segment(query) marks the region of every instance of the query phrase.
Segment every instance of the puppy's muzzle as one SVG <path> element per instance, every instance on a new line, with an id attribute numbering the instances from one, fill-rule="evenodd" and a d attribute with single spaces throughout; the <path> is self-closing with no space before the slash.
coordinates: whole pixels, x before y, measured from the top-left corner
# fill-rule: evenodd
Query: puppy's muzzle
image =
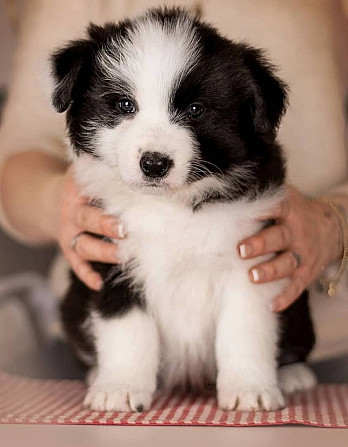
<path id="1" fill-rule="evenodd" d="M 173 161 L 165 154 L 158 152 L 145 152 L 142 156 L 140 160 L 140 167 L 145 176 L 152 179 L 159 178 L 163 178 L 168 172 L 173 165 Z"/>

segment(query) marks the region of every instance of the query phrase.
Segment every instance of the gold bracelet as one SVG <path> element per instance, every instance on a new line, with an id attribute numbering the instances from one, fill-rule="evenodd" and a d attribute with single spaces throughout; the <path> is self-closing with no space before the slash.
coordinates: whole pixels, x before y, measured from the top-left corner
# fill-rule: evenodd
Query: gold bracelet
<path id="1" fill-rule="evenodd" d="M 318 197 L 310 199 L 314 202 L 324 203 L 330 206 L 334 212 L 340 223 L 342 230 L 343 240 L 344 246 L 343 255 L 340 267 L 334 276 L 330 278 L 321 278 L 319 281 L 322 286 L 327 288 L 327 292 L 330 297 L 336 294 L 337 286 L 343 274 L 347 270 L 348 260 L 348 225 L 347 220 L 344 214 L 340 209 L 339 206 L 329 199 L 325 197 Z"/>

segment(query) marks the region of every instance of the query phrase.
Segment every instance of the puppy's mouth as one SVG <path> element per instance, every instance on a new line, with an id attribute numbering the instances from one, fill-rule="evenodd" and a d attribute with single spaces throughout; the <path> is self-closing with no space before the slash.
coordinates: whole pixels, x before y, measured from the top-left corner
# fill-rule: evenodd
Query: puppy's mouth
<path id="1" fill-rule="evenodd" d="M 145 183 L 144 186 L 146 188 L 157 188 L 155 189 L 163 188 L 167 188 L 168 190 L 168 185 L 166 183 L 150 182 L 149 183 Z"/>
<path id="2" fill-rule="evenodd" d="M 130 185 L 133 190 L 141 191 L 145 193 L 146 194 L 152 194 L 156 195 L 163 194 L 173 189 L 168 181 L 166 181 L 163 179 L 148 179 L 144 178 L 144 179 L 140 181 L 134 182 Z"/>
<path id="3" fill-rule="evenodd" d="M 153 189 L 157 190 L 168 189 L 170 188 L 169 183 L 162 180 L 156 181 L 152 180 L 152 181 L 145 180 L 141 185 L 142 188 L 147 189 Z"/>

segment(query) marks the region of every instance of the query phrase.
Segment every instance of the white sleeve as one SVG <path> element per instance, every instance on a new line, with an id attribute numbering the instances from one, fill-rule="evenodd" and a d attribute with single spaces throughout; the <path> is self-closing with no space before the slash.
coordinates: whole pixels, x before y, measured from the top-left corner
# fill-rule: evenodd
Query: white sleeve
<path id="1" fill-rule="evenodd" d="M 24 3 L 26 9 L 20 29 L 14 61 L 14 69 L 6 105 L 3 113 L 0 131 L 0 173 L 5 160 L 12 155 L 30 150 L 41 151 L 61 159 L 65 157 L 64 141 L 65 135 L 64 116 L 56 113 L 51 104 L 50 98 L 52 89 L 50 74 L 49 57 L 53 50 L 70 40 L 82 36 L 89 19 L 84 2 L 71 2 L 66 0 L 54 1 L 32 0 Z M 14 230 L 6 217 L 0 201 L 0 225 L 14 237 L 23 241 L 23 237 Z"/>

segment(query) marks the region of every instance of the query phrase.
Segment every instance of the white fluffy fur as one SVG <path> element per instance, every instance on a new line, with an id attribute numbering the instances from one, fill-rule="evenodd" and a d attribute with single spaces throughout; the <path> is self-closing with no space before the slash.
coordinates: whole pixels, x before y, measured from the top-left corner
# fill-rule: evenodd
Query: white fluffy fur
<path id="1" fill-rule="evenodd" d="M 95 314 L 92 315 L 92 322 L 98 359 L 98 367 L 90 378 L 90 388 L 85 399 L 85 405 L 91 405 L 94 409 L 110 411 L 116 409 L 120 411 L 138 411 L 149 407 L 156 387 L 156 377 L 160 359 L 157 329 L 152 317 L 135 307 L 125 317 L 103 320 Z"/>
<path id="2" fill-rule="evenodd" d="M 283 400 L 277 385 L 276 364 L 277 325 L 275 316 L 269 309 L 270 300 L 281 290 L 282 281 L 257 286 L 250 282 L 247 272 L 254 261 L 240 260 L 236 248 L 239 241 L 258 230 L 261 225 L 255 219 L 263 214 L 279 200 L 280 196 L 261 198 L 252 203 L 241 201 L 235 203 L 206 205 L 203 209 L 195 213 L 180 200 L 166 196 L 149 195 L 127 188 L 121 181 L 111 189 L 106 169 L 101 169 L 100 163 L 82 156 L 76 164 L 78 180 L 86 185 L 86 192 L 104 199 L 107 213 L 120 217 L 127 231 L 127 237 L 118 243 L 122 262 L 131 262 L 131 275 L 135 283 L 143 288 L 147 304 L 147 312 L 139 313 L 139 319 L 152 319 L 158 330 L 158 338 L 151 343 L 143 344 L 142 340 L 148 340 L 147 326 L 138 323 L 128 329 L 120 339 L 117 325 L 124 317 L 115 317 L 115 323 L 108 322 L 109 330 L 99 321 L 94 330 L 99 354 L 99 343 L 106 345 L 108 354 L 98 359 L 100 366 L 98 380 L 93 386 L 87 401 L 95 408 L 100 408 L 99 397 L 92 401 L 97 383 L 110 384 L 110 376 L 105 374 L 103 365 L 108 357 L 120 359 L 129 352 L 129 338 L 136 332 L 141 342 L 133 363 L 128 363 L 130 376 L 136 371 L 142 375 L 144 391 L 150 389 L 157 372 L 157 363 L 153 363 L 152 375 L 147 372 L 148 363 L 142 363 L 159 343 L 161 360 L 161 375 L 165 385 L 170 386 L 184 382 L 189 378 L 193 383 L 201 384 L 204 379 L 217 382 L 220 405 L 226 408 L 255 409 L 261 407 L 269 410 L 282 406 Z M 120 380 L 116 366 L 114 372 L 115 387 Z M 113 340 L 119 340 L 115 346 Z"/>
<path id="3" fill-rule="evenodd" d="M 310 389 L 314 387 L 317 383 L 317 379 L 315 375 L 311 369 L 304 363 L 297 363 L 281 367 L 278 372 L 278 378 L 279 386 L 285 393 L 289 394 L 297 391 L 301 391 Z"/>
<path id="4" fill-rule="evenodd" d="M 111 129 L 98 129 L 96 145 L 100 159 L 82 155 L 75 160 L 77 178 L 88 195 L 102 198 L 107 213 L 117 216 L 123 222 L 128 237 L 118 242 L 120 259 L 128 265 L 129 274 L 135 285 L 141 287 L 146 297 L 146 311 L 135 309 L 126 315 L 106 320 L 95 314 L 92 321 L 98 357 L 98 366 L 85 402 L 95 409 L 136 410 L 141 403 L 146 409 L 150 404 L 158 370 L 165 385 L 171 386 L 189 381 L 195 384 L 216 380 L 219 403 L 223 408 L 249 410 L 279 408 L 284 402 L 277 383 L 276 368 L 277 318 L 270 310 L 270 301 L 281 289 L 283 281 L 254 286 L 250 281 L 247 272 L 254 262 L 239 259 L 236 248 L 239 241 L 259 230 L 261 224 L 255 220 L 263 215 L 281 199 L 281 194 L 266 194 L 254 202 L 240 201 L 231 203 L 207 204 L 196 213 L 189 207 L 205 193 L 222 188 L 218 178 L 206 178 L 190 185 L 185 184 L 189 161 L 195 152 L 195 142 L 188 130 L 170 121 L 168 114 L 168 98 L 173 86 L 197 58 L 193 36 L 178 23 L 178 33 L 168 34 L 155 25 L 139 23 L 132 40 L 137 44 L 124 49 L 120 70 L 109 56 L 101 53 L 100 60 L 111 80 L 123 75 L 133 89 L 139 109 L 138 115 Z M 165 194 L 151 194 L 144 186 L 139 166 L 140 154 L 145 150 L 163 151 L 174 159 L 174 167 L 163 183 Z M 234 172 L 236 182 L 242 173 Z"/>

